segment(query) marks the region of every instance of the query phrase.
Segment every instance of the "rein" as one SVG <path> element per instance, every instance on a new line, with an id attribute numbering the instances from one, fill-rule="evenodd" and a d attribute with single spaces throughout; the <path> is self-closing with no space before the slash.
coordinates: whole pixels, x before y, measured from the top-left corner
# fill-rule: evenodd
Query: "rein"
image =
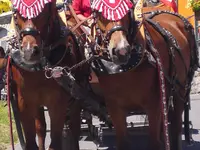
<path id="1" fill-rule="evenodd" d="M 21 123 L 19 117 L 19 111 L 17 105 L 17 97 L 14 96 L 12 90 L 12 58 L 8 55 L 6 55 L 3 60 L 2 63 L 3 65 L 0 67 L 5 67 L 6 69 L 6 80 L 5 80 L 7 88 L 7 99 L 8 113 L 10 128 L 10 141 L 12 149 L 13 150 L 15 150 L 14 145 L 13 129 L 12 120 L 12 113 L 13 110 L 13 116 L 15 120 L 15 123 L 19 140 L 20 143 L 23 150 L 25 150 L 25 142 L 22 128 Z M 11 112 L 11 105 L 12 106 L 12 110 Z"/>
<path id="2" fill-rule="evenodd" d="M 12 121 L 11 106 L 11 94 L 12 94 L 10 90 L 11 86 L 10 88 L 11 82 L 10 84 L 11 78 L 11 60 L 10 56 L 8 56 L 7 61 L 6 71 L 7 75 L 6 77 L 7 89 L 7 97 L 8 113 L 9 117 L 10 129 L 10 134 L 11 142 L 12 150 L 14 150 L 14 145 L 13 130 Z"/>
<path id="3" fill-rule="evenodd" d="M 89 20 L 93 18 L 91 15 L 90 17 L 89 17 L 84 20 L 78 22 L 71 30 L 73 32 L 76 30 L 82 25 Z M 82 31 L 85 32 L 86 35 L 90 35 L 89 34 L 86 30 Z M 75 15 L 76 15 L 76 14 L 75 13 Z M 74 16 L 74 18 L 75 18 L 75 17 Z"/>
<path id="4" fill-rule="evenodd" d="M 155 48 L 151 37 L 149 32 L 146 28 L 145 32 L 147 41 L 148 46 L 149 45 L 151 52 L 151 53 L 156 61 L 158 74 L 159 78 L 160 90 L 160 102 L 162 114 L 163 124 L 165 143 L 165 150 L 170 150 L 170 143 L 169 136 L 168 119 L 167 102 L 166 92 L 165 77 L 164 70 L 162 63 L 163 65 L 159 52 Z"/>
<path id="5" fill-rule="evenodd" d="M 85 21 L 80 21 L 77 16 L 71 4 L 69 4 L 67 5 L 72 15 L 76 21 L 76 23 L 78 23 L 76 28 L 76 25 L 73 29 L 72 27 L 72 31 L 74 31 L 79 27 L 80 27 L 82 31 L 86 34 L 88 39 L 93 43 L 95 43 L 95 39 L 90 35 L 91 34 L 87 32 L 89 31 L 85 30 L 85 29 L 82 25 L 84 22 L 88 20 L 89 19 L 83 20 Z"/>
<path id="6" fill-rule="evenodd" d="M 97 37 L 98 38 L 96 33 L 97 29 L 97 19 L 96 12 L 93 12 L 93 16 L 91 16 L 84 20 L 80 21 L 77 16 L 71 4 L 69 3 L 68 2 L 67 7 L 69 8 L 69 12 L 70 11 L 72 16 L 75 20 L 76 21 L 76 25 L 70 29 L 72 32 L 76 31 L 79 27 L 82 31 L 84 35 L 85 34 L 88 41 L 88 45 L 87 47 L 91 48 L 91 51 L 92 55 L 96 55 L 103 56 L 105 53 L 105 49 L 98 44 L 97 39 L 98 41 Z M 83 24 L 88 20 L 90 19 L 94 19 L 94 23 L 92 24 L 90 28 L 91 28 L 91 35 L 83 26 Z"/>

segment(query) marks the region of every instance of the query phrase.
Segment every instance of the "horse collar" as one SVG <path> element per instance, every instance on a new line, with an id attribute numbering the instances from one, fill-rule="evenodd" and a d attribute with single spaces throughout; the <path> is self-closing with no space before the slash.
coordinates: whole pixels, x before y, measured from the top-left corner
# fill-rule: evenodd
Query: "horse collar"
<path id="1" fill-rule="evenodd" d="M 11 54 L 11 57 L 14 65 L 26 71 L 32 72 L 36 71 L 40 71 L 44 70 L 45 66 L 47 65 L 47 61 L 45 57 L 42 57 L 40 62 L 36 64 L 32 65 L 32 64 L 30 65 L 23 62 L 21 57 L 20 55 L 20 51 L 18 50 L 14 52 Z"/>
<path id="2" fill-rule="evenodd" d="M 133 50 L 131 57 L 126 65 L 117 65 L 112 62 L 101 59 L 101 60 L 96 63 L 98 63 L 98 67 L 96 67 L 93 63 L 92 67 L 97 74 L 97 75 L 108 74 L 116 74 L 129 71 L 138 67 L 146 58 L 144 54 L 145 54 L 144 51 L 146 50 L 144 50 L 142 45 L 136 45 L 135 47 L 134 45 L 132 52 Z"/>

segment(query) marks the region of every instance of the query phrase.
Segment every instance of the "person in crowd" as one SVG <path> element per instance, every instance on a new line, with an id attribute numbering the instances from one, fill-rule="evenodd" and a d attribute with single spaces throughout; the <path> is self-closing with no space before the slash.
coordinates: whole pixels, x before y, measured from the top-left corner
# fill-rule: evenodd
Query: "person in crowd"
<path id="1" fill-rule="evenodd" d="M 1 97 L 1 91 L 4 87 L 5 85 L 3 79 L 3 77 L 5 73 L 5 69 L 0 69 L 0 99 Z M 3 47 L 0 46 L 0 58 L 4 58 L 5 57 L 5 53 Z"/>

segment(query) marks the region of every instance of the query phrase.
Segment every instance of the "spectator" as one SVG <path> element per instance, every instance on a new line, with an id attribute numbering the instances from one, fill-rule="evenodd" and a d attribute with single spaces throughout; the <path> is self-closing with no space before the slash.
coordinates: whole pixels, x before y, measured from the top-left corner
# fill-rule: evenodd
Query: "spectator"
<path id="1" fill-rule="evenodd" d="M 3 80 L 4 72 L 5 74 L 5 69 L 3 68 L 1 69 L 0 70 L 0 97 L 1 95 L 1 91 L 4 87 L 5 85 Z M 5 57 L 5 53 L 3 47 L 0 46 L 0 58 L 4 58 Z"/>

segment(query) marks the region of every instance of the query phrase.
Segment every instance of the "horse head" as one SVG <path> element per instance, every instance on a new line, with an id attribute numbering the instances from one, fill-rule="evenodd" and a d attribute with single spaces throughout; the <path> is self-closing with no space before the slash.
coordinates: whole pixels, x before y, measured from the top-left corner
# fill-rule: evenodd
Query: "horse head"
<path id="1" fill-rule="evenodd" d="M 118 65 L 127 64 L 129 59 L 131 55 L 131 47 L 128 41 L 127 37 L 129 30 L 130 19 L 128 13 L 130 8 L 132 8 L 132 3 L 128 0 L 122 1 L 124 0 L 113 0 L 116 2 L 112 3 L 111 1 L 105 0 L 100 1 L 100 2 L 96 0 L 96 1 L 93 2 L 92 8 L 98 11 L 97 16 L 98 17 L 97 24 L 101 31 L 103 31 L 104 35 L 104 43 L 106 43 L 106 47 L 108 51 L 110 58 L 114 63 Z"/>
<path id="2" fill-rule="evenodd" d="M 13 0 L 14 12 L 14 19 L 16 30 L 18 37 L 20 54 L 20 58 L 23 62 L 24 63 L 30 65 L 36 64 L 40 62 L 41 58 L 45 56 L 46 52 L 51 49 L 50 45 L 57 39 L 58 39 L 60 33 L 59 28 L 56 28 L 56 32 L 55 30 L 55 26 L 56 14 L 58 14 L 56 8 L 56 4 L 55 0 L 49 0 L 45 1 L 41 0 L 34 0 L 30 1 L 22 0 Z"/>

